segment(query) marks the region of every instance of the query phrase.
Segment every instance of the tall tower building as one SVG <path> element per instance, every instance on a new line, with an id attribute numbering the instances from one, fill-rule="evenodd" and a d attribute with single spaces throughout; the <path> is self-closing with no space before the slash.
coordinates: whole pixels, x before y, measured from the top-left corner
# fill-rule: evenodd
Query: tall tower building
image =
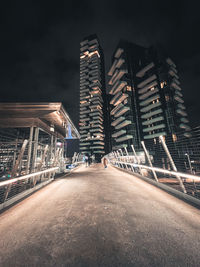
<path id="1" fill-rule="evenodd" d="M 187 117 L 186 108 L 184 104 L 183 96 L 180 83 L 177 69 L 175 63 L 168 57 L 163 49 L 159 47 L 150 47 L 146 52 L 142 65 L 136 75 L 137 97 L 139 104 L 139 111 L 142 127 L 143 138 L 147 140 L 153 139 L 161 135 L 169 137 L 176 143 L 177 137 L 177 133 L 184 131 L 184 135 L 189 138 L 190 134 L 190 126 L 188 125 L 189 121 Z"/>
<path id="2" fill-rule="evenodd" d="M 160 47 L 154 47 L 146 48 L 124 41 L 120 41 L 113 55 L 111 68 L 108 73 L 109 77 L 108 83 L 110 87 L 109 93 L 112 97 L 110 103 L 111 107 L 112 147 L 113 150 L 131 146 L 132 143 L 138 151 L 141 147 L 141 141 L 144 140 L 151 143 L 151 147 L 156 143 L 159 136 L 162 135 L 167 139 L 176 144 L 178 132 L 183 132 L 186 137 L 190 137 L 190 129 L 184 102 L 177 70 L 175 64 Z"/>
<path id="3" fill-rule="evenodd" d="M 80 141 L 80 152 L 87 155 L 94 155 L 96 160 L 99 161 L 105 152 L 105 134 L 104 130 L 106 109 L 106 99 L 105 80 L 104 59 L 103 52 L 98 39 L 96 35 L 92 35 L 85 38 L 80 44 L 80 121 L 79 125 L 81 138 Z"/>
<path id="4" fill-rule="evenodd" d="M 110 89 L 109 94 L 111 95 L 110 106 L 111 111 L 110 114 L 111 118 L 112 134 L 112 150 L 121 149 L 127 147 L 131 147 L 132 143 L 136 148 L 140 148 L 141 135 L 140 130 L 138 111 L 138 102 L 136 97 L 135 86 L 135 71 L 139 64 L 140 64 L 141 58 L 144 54 L 144 48 L 126 41 L 120 41 L 117 47 L 114 52 L 112 59 L 112 64 L 110 69 L 108 73 L 109 77 L 108 85 Z"/>

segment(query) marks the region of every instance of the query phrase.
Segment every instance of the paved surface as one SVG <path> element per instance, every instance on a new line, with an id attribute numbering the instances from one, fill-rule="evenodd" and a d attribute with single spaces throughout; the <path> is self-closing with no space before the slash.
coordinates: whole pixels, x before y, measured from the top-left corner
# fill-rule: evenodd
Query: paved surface
<path id="1" fill-rule="evenodd" d="M 0 215 L 0 266 L 94 266 L 196 266 L 200 266 L 200 210 L 196 209 L 155 187 L 129 174 L 124 173 L 111 167 L 105 170 L 99 164 L 88 168 L 82 167 L 69 176 L 57 180 Z"/>

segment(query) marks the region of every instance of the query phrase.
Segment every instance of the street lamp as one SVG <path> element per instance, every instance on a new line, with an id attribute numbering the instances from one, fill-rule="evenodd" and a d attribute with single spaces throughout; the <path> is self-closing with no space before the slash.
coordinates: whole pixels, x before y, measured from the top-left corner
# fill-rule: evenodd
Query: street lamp
<path id="1" fill-rule="evenodd" d="M 190 157 L 188 153 L 185 153 L 185 154 L 187 157 L 188 161 L 191 174 L 194 173 L 192 171 L 192 167 Z"/>

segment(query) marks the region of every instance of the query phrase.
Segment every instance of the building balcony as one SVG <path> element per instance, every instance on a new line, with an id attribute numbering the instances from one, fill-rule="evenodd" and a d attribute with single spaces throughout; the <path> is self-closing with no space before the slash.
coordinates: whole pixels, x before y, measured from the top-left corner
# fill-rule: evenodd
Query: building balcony
<path id="1" fill-rule="evenodd" d="M 79 120 L 81 121 L 79 122 L 83 122 L 88 121 L 91 119 L 89 118 L 84 118 Z"/>
<path id="2" fill-rule="evenodd" d="M 94 120 L 103 122 L 103 119 L 101 115 L 97 115 L 99 116 L 94 116 L 93 118 Z"/>
<path id="3" fill-rule="evenodd" d="M 142 125 L 148 125 L 152 124 L 156 122 L 163 121 L 164 119 L 164 117 L 162 116 L 160 116 L 149 120 L 147 120 L 143 122 L 142 121 Z"/>
<path id="4" fill-rule="evenodd" d="M 151 139 L 161 136 L 165 136 L 168 134 L 164 131 L 161 132 L 153 134 L 146 135 L 145 134 L 144 139 Z"/>
<path id="5" fill-rule="evenodd" d="M 177 91 L 176 89 L 175 94 L 182 98 L 183 96 L 183 95 L 178 89 Z"/>
<path id="6" fill-rule="evenodd" d="M 89 45 L 98 44 L 98 40 L 95 38 L 96 39 L 92 39 L 92 40 L 88 42 Z"/>
<path id="7" fill-rule="evenodd" d="M 116 66 L 117 62 L 117 59 L 115 59 L 108 73 L 109 76 L 112 76 L 114 71 L 115 71 Z"/>
<path id="8" fill-rule="evenodd" d="M 85 147 L 80 147 L 80 150 L 86 150 L 90 148 L 87 146 L 83 146 Z"/>
<path id="9" fill-rule="evenodd" d="M 181 91 L 181 87 L 174 82 L 172 82 L 171 84 L 171 88 L 172 87 L 180 91 Z"/>
<path id="10" fill-rule="evenodd" d="M 86 107 L 90 105 L 90 103 L 88 102 L 84 103 L 82 103 L 81 102 L 80 107 Z"/>
<path id="11" fill-rule="evenodd" d="M 141 112 L 145 112 L 145 113 L 149 111 L 154 108 L 161 106 L 161 103 L 160 102 L 156 102 L 156 103 L 151 104 L 146 107 L 145 107 L 141 109 Z"/>
<path id="12" fill-rule="evenodd" d="M 102 129 L 99 127 L 93 129 L 93 127 L 91 130 L 91 126 L 89 131 L 95 133 L 96 132 L 100 133 L 99 132 L 103 133 L 103 129 Z"/>
<path id="13" fill-rule="evenodd" d="M 142 89 L 138 90 L 138 93 L 141 94 L 145 93 L 150 89 L 153 87 L 156 87 L 154 86 L 158 85 L 157 81 L 154 81 L 148 84 L 144 87 Z"/>
<path id="14" fill-rule="evenodd" d="M 122 135 L 126 133 L 126 130 L 121 130 L 112 134 L 112 137 L 115 138 Z"/>
<path id="15" fill-rule="evenodd" d="M 127 135 L 123 136 L 119 138 L 116 139 L 116 142 L 122 142 L 133 138 L 133 135 Z"/>
<path id="16" fill-rule="evenodd" d="M 95 154 L 104 154 L 105 153 L 103 149 L 102 151 L 99 150 L 95 151 L 92 152 Z"/>
<path id="17" fill-rule="evenodd" d="M 158 94 L 155 95 L 139 103 L 140 106 L 145 106 L 152 102 L 152 101 L 156 100 L 161 96 Z"/>
<path id="18" fill-rule="evenodd" d="M 176 112 L 178 114 L 185 117 L 187 116 L 187 114 L 184 110 L 180 109 L 177 109 Z"/>
<path id="19" fill-rule="evenodd" d="M 120 80 L 123 76 L 123 75 L 127 73 L 127 70 L 125 69 L 120 69 L 117 74 L 115 78 L 116 79 L 114 79 L 112 84 L 113 84 L 118 80 Z"/>
<path id="20" fill-rule="evenodd" d="M 105 146 L 90 146 L 90 149 L 102 149 L 103 151 L 104 147 Z"/>
<path id="21" fill-rule="evenodd" d="M 117 58 L 119 58 L 122 54 L 124 51 L 122 48 L 118 48 L 116 52 L 115 53 L 114 57 Z"/>
<path id="22" fill-rule="evenodd" d="M 89 88 L 85 88 L 87 89 L 80 89 L 80 92 L 83 93 L 89 92 Z"/>
<path id="23" fill-rule="evenodd" d="M 114 105 L 114 103 L 116 100 L 121 94 L 121 92 L 119 92 L 115 95 L 114 96 L 111 100 L 110 103 L 112 105 Z"/>
<path id="24" fill-rule="evenodd" d="M 94 141 L 93 144 L 96 145 L 100 145 L 104 146 L 104 142 L 100 141 Z"/>
<path id="25" fill-rule="evenodd" d="M 112 76 L 116 68 L 118 68 L 119 69 L 125 61 L 125 60 L 121 58 L 117 59 L 119 60 L 115 59 L 108 73 L 109 76 Z"/>
<path id="26" fill-rule="evenodd" d="M 128 97 L 128 94 L 119 92 L 119 93 L 116 94 L 113 98 L 110 103 L 112 104 L 112 102 L 114 106 L 117 106 L 118 105 Z"/>
<path id="27" fill-rule="evenodd" d="M 120 149 L 125 148 L 129 145 L 125 144 L 118 144 L 120 145 L 115 145 L 113 148 L 113 150 L 117 150 Z"/>
<path id="28" fill-rule="evenodd" d="M 184 117 L 180 119 L 181 121 L 181 122 L 185 123 L 189 123 L 189 120 L 186 118 Z"/>
<path id="29" fill-rule="evenodd" d="M 125 81 L 117 81 L 111 89 L 109 93 L 110 94 L 114 95 L 122 90 L 127 84 L 127 82 Z"/>
<path id="30" fill-rule="evenodd" d="M 80 134 L 87 134 L 88 133 L 87 130 L 80 130 Z"/>
<path id="31" fill-rule="evenodd" d="M 125 120 L 125 117 L 122 116 L 112 122 L 111 124 L 112 126 L 116 126 L 118 124 L 122 121 Z"/>
<path id="32" fill-rule="evenodd" d="M 189 132 L 185 132 L 183 135 L 188 138 L 192 137 L 192 134 Z"/>
<path id="33" fill-rule="evenodd" d="M 146 79 L 137 85 L 138 88 L 142 88 L 143 87 L 147 84 L 151 82 L 156 79 L 157 79 L 157 77 L 154 73 L 152 76 Z"/>
<path id="34" fill-rule="evenodd" d="M 108 84 L 111 85 L 113 85 L 116 81 L 121 79 L 123 76 L 123 75 L 127 73 L 127 70 L 125 69 L 119 69 L 121 70 L 116 69 L 113 75 Z"/>
<path id="35" fill-rule="evenodd" d="M 163 123 L 161 124 L 150 127 L 148 127 L 143 129 L 143 132 L 150 132 L 156 130 L 165 128 L 167 126 Z"/>
<path id="36" fill-rule="evenodd" d="M 138 72 L 137 71 L 136 76 L 141 78 L 142 77 L 144 76 L 146 72 L 155 66 L 156 65 L 152 62 L 149 64 Z"/>
<path id="37" fill-rule="evenodd" d="M 89 85 L 89 81 L 80 81 L 80 88 L 81 86 L 85 86 Z"/>
<path id="38" fill-rule="evenodd" d="M 131 124 L 131 121 L 129 120 L 124 120 L 124 121 L 116 126 L 115 129 L 120 129 L 126 126 Z"/>
<path id="39" fill-rule="evenodd" d="M 97 122 L 97 123 L 92 125 L 91 123 L 90 125 L 93 130 L 95 127 L 95 129 L 99 129 L 103 130 L 104 129 L 103 125 Z"/>
<path id="40" fill-rule="evenodd" d="M 81 42 L 80 43 L 81 46 L 85 46 L 88 42 L 88 40 L 84 40 Z"/>
<path id="41" fill-rule="evenodd" d="M 80 113 L 80 118 L 83 119 L 81 118 L 86 118 L 87 116 L 85 114 L 81 115 Z"/>
<path id="42" fill-rule="evenodd" d="M 188 131 L 191 130 L 190 126 L 186 125 L 188 124 L 182 123 L 178 126 L 181 126 L 179 127 Z"/>
<path id="43" fill-rule="evenodd" d="M 80 134 L 81 138 L 87 138 L 89 136 L 86 134 L 81 134 L 81 136 Z"/>
<path id="44" fill-rule="evenodd" d="M 159 91 L 158 88 L 154 88 L 154 89 L 149 91 L 146 93 L 139 96 L 139 99 L 142 100 L 143 100 L 156 93 Z"/>
<path id="45" fill-rule="evenodd" d="M 86 142 L 80 143 L 80 146 L 85 146 L 92 145 L 90 143 L 85 141 Z"/>
<path id="46" fill-rule="evenodd" d="M 182 103 L 184 103 L 184 100 L 182 98 L 177 95 L 175 95 L 174 98 L 177 102 Z"/>
<path id="47" fill-rule="evenodd" d="M 179 79 L 179 77 L 171 68 L 168 73 L 173 77 L 176 77 L 174 78 Z"/>
<path id="48" fill-rule="evenodd" d="M 124 114 L 131 109 L 127 106 L 124 106 L 118 110 L 114 115 L 114 117 L 118 117 Z"/>
<path id="49" fill-rule="evenodd" d="M 154 111 L 150 112 L 149 112 L 141 116 L 142 119 L 147 119 L 159 114 L 162 114 L 163 112 L 164 111 L 160 108 Z"/>
<path id="50" fill-rule="evenodd" d="M 90 124 L 98 124 L 102 125 L 103 123 L 103 121 L 99 119 L 95 120 L 90 120 Z"/>
<path id="51" fill-rule="evenodd" d="M 103 112 L 99 110 L 95 110 L 94 112 L 90 112 L 90 114 L 89 114 L 91 117 L 96 116 L 101 116 L 102 118 Z"/>
<path id="52" fill-rule="evenodd" d="M 90 110 L 84 110 L 80 112 L 81 115 L 90 113 Z"/>
<path id="53" fill-rule="evenodd" d="M 167 58 L 166 61 L 169 65 L 174 67 L 175 69 L 176 67 L 176 66 L 174 62 L 173 62 L 171 58 Z"/>
<path id="54" fill-rule="evenodd" d="M 88 126 L 82 126 L 78 127 L 80 128 L 80 130 L 86 129 L 90 129 L 90 125 L 86 125 Z"/>
<path id="55" fill-rule="evenodd" d="M 88 45 L 86 45 L 80 48 L 81 53 L 82 52 L 84 52 L 88 50 Z"/>
<path id="56" fill-rule="evenodd" d="M 100 103 L 104 102 L 103 101 L 102 97 L 99 95 L 97 95 L 91 98 L 91 102 L 94 102 L 98 101 Z"/>
<path id="57" fill-rule="evenodd" d="M 174 82 L 178 85 L 180 85 L 180 81 L 174 77 L 172 78 L 172 82 Z"/>
<path id="58" fill-rule="evenodd" d="M 81 101 L 86 100 L 90 97 L 89 95 L 85 94 L 84 95 L 80 95 L 80 99 Z"/>
<path id="59" fill-rule="evenodd" d="M 113 115 L 121 108 L 125 106 L 123 104 L 119 104 L 119 105 L 115 107 L 111 110 L 110 114 Z"/>

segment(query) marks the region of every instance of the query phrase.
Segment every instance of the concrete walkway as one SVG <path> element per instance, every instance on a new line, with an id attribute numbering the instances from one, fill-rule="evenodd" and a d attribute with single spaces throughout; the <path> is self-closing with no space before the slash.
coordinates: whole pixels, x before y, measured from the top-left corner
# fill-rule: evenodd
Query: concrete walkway
<path id="1" fill-rule="evenodd" d="M 193 207 L 149 184 L 131 175 L 110 167 L 104 170 L 101 165 L 94 165 L 90 167 L 81 167 L 69 176 L 55 181 L 0 215 L 0 266 L 4 267 L 11 266 L 93 266 L 182 266 L 200 266 L 200 210 Z"/>

